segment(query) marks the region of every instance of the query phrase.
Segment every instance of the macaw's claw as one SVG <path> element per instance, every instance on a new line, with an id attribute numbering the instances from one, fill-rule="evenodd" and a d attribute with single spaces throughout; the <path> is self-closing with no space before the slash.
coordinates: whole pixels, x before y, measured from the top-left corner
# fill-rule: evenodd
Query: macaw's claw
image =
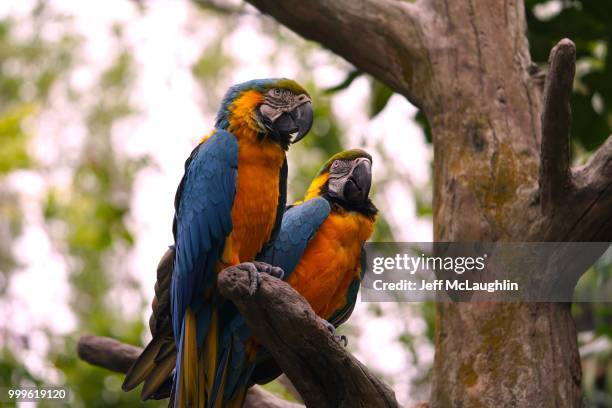
<path id="1" fill-rule="evenodd" d="M 258 290 L 261 278 L 258 270 L 256 266 L 252 263 L 248 262 L 244 262 L 232 267 L 248 272 L 249 276 L 249 283 L 248 294 L 251 296 L 255 294 Z"/>
<path id="2" fill-rule="evenodd" d="M 284 270 L 279 267 L 278 267 L 262 262 L 257 261 L 252 263 L 255 265 L 259 272 L 267 274 L 279 279 L 283 279 L 284 275 Z"/>
<path id="3" fill-rule="evenodd" d="M 326 320 L 321 318 L 321 320 L 325 326 L 332 336 L 333 339 L 344 347 L 348 347 L 348 340 L 346 336 L 344 335 L 337 335 L 336 332 L 336 328 L 333 324 Z"/>
<path id="4" fill-rule="evenodd" d="M 254 295 L 257 291 L 261 283 L 261 273 L 268 274 L 277 278 L 282 279 L 284 272 L 281 268 L 276 267 L 263 262 L 246 262 L 234 266 L 249 273 L 250 282 L 248 292 L 250 296 Z"/>

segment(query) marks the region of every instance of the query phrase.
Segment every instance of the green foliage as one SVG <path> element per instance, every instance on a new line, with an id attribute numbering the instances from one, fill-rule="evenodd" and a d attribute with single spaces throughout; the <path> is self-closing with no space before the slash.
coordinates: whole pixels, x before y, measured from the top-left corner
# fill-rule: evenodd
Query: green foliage
<path id="1" fill-rule="evenodd" d="M 264 385 L 263 384 L 263 388 L 272 393 L 277 395 L 287 401 L 299 403 L 300 401 L 297 400 L 278 379 Z"/>
<path id="2" fill-rule="evenodd" d="M 24 130 L 22 125 L 27 118 L 32 114 L 34 109 L 31 105 L 22 105 L 22 106 L 11 108 L 0 114 L 0 139 L 2 142 L 0 145 L 0 176 L 17 169 L 24 169 L 30 167 L 31 163 L 31 159 L 27 150 L 27 145 L 29 141 L 29 135 Z"/>
<path id="3" fill-rule="evenodd" d="M 346 89 L 352 84 L 354 80 L 363 75 L 363 72 L 356 69 L 349 71 L 348 73 L 343 81 L 339 84 L 335 86 L 328 88 L 324 90 L 325 93 L 330 95 Z"/>
<path id="4" fill-rule="evenodd" d="M 19 197 L 15 192 L 8 189 L 0 189 L 0 238 L 0 268 L 0 297 L 5 295 L 6 289 L 8 285 L 11 273 L 18 265 L 14 255 L 11 242 L 14 237 L 18 237 L 21 233 L 23 225 L 22 214 Z"/>
<path id="5" fill-rule="evenodd" d="M 375 80 L 371 80 L 370 114 L 371 118 L 375 116 L 383 110 L 386 106 L 393 93 L 391 89 L 379 81 Z"/>

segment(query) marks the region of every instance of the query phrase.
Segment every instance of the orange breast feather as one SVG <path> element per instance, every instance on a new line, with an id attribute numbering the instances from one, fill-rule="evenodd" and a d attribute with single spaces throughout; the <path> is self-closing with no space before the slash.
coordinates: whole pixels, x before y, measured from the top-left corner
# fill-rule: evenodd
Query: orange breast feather
<path id="1" fill-rule="evenodd" d="M 361 252 L 363 243 L 370 237 L 373 229 L 373 222 L 360 214 L 352 212 L 346 213 L 340 213 L 332 212 L 319 229 L 307 247 L 294 271 L 287 281 L 301 294 L 306 298 L 317 315 L 326 319 L 330 317 L 332 313 L 343 307 L 346 303 L 346 295 L 350 284 L 354 279 L 359 277 L 361 265 Z"/>
<path id="2" fill-rule="evenodd" d="M 239 147 L 237 188 L 232 211 L 233 228 L 230 239 L 232 256 L 232 263 L 252 261 L 270 237 L 275 224 L 279 193 L 279 175 L 285 156 L 284 150 L 276 143 L 266 138 L 262 139 L 258 137 L 254 121 L 253 112 L 257 104 L 261 102 L 261 94 L 255 91 L 247 91 L 233 103 L 231 110 L 233 114 L 230 118 L 229 130 L 237 137 Z"/>

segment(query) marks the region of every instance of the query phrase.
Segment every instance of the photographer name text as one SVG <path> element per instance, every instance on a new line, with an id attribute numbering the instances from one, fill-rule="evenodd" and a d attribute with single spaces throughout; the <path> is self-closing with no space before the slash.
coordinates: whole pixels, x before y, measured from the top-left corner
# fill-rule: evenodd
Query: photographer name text
<path id="1" fill-rule="evenodd" d="M 458 280 L 440 279 L 432 281 L 422 280 L 418 282 L 407 280 L 403 280 L 396 282 L 386 282 L 381 279 L 373 280 L 372 288 L 377 291 L 443 291 L 441 290 L 449 291 L 453 290 L 458 291 L 484 291 L 488 292 L 509 291 L 519 291 L 519 284 L 511 281 L 507 279 L 488 282 L 478 282 L 466 280 Z"/>

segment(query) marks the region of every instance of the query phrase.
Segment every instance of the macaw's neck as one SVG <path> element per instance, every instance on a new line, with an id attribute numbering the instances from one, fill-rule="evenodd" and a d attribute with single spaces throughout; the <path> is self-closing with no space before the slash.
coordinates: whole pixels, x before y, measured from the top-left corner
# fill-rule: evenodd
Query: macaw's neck
<path id="1" fill-rule="evenodd" d="M 350 239 L 357 240 L 362 243 L 368 240 L 373 233 L 374 229 L 375 218 L 369 217 L 359 212 L 353 211 L 348 211 L 337 205 L 332 205 L 332 210 L 329 219 L 333 221 L 346 235 L 346 239 Z"/>
<path id="2" fill-rule="evenodd" d="M 250 141 L 261 140 L 265 131 L 261 126 L 258 120 L 257 113 L 258 106 L 263 102 L 263 94 L 254 90 L 248 90 L 239 95 L 235 100 L 228 104 L 221 114 L 222 120 L 218 120 L 218 124 L 224 126 L 226 130 L 235 135 L 239 141 L 245 139 Z"/>
<path id="3" fill-rule="evenodd" d="M 307 191 L 303 201 L 307 201 L 317 197 L 321 197 L 321 190 L 327 182 L 328 178 L 328 175 L 324 173 L 316 177 L 311 183 Z"/>
<path id="4" fill-rule="evenodd" d="M 330 196 L 327 190 L 328 173 L 323 173 L 316 177 L 311 183 L 307 191 L 303 201 L 307 201 L 319 197 L 323 197 L 330 203 L 332 212 L 355 212 L 368 219 L 373 223 L 375 222 L 378 210 L 374 205 L 371 200 L 368 199 L 365 203 L 351 206 L 336 199 Z"/>

